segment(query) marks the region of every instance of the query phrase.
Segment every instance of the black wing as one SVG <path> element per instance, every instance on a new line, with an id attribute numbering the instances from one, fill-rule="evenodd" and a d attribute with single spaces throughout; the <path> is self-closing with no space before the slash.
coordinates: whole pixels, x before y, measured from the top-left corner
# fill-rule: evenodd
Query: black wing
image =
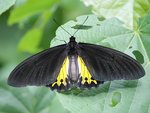
<path id="1" fill-rule="evenodd" d="M 83 59 L 94 79 L 98 80 L 103 81 L 111 80 L 124 79 L 128 80 L 137 79 L 145 75 L 145 72 L 142 66 L 135 60 L 131 57 L 123 53 L 116 50 L 115 50 L 105 47 L 97 45 L 88 44 L 84 43 L 79 43 L 78 46 L 78 53 Z"/>
<path id="2" fill-rule="evenodd" d="M 63 44 L 65 45 L 62 45 L 51 48 L 48 49 L 34 55 L 30 57 L 18 65 L 11 73 L 8 79 L 8 84 L 12 86 L 19 87 L 30 85 L 38 85 L 36 86 L 43 85 L 47 85 L 53 83 L 56 79 L 62 64 L 64 60 L 67 55 L 67 51 L 66 49 L 67 45 Z"/>

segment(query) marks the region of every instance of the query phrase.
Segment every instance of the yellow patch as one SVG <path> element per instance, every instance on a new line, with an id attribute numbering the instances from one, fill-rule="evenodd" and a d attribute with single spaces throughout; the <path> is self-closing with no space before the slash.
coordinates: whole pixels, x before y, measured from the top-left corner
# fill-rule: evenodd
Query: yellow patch
<path id="1" fill-rule="evenodd" d="M 68 56 L 64 61 L 59 73 L 57 79 L 57 81 L 52 84 L 52 88 L 56 83 L 59 87 L 62 83 L 65 87 L 67 85 L 66 78 L 67 80 L 68 70 L 69 61 Z"/>
<path id="2" fill-rule="evenodd" d="M 89 84 L 91 84 L 93 81 L 96 85 L 97 83 L 97 81 L 92 79 L 92 77 L 85 64 L 82 58 L 78 56 L 78 59 L 79 71 L 80 76 L 82 77 L 81 84 L 85 84 L 87 82 Z"/>

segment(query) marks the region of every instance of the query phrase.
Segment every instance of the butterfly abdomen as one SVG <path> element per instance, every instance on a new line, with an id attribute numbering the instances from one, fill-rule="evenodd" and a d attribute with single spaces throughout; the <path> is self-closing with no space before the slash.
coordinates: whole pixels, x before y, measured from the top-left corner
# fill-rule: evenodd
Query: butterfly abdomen
<path id="1" fill-rule="evenodd" d="M 68 76 L 70 79 L 72 84 L 76 83 L 79 76 L 79 69 L 77 59 L 77 55 L 73 55 L 69 57 L 69 65 L 68 72 Z"/>

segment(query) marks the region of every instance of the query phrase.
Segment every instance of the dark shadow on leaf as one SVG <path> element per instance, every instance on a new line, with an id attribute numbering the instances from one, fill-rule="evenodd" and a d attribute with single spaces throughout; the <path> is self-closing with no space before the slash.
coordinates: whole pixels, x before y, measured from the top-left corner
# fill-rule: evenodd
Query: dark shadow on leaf
<path id="1" fill-rule="evenodd" d="M 77 25 L 71 27 L 71 28 L 84 30 L 87 30 L 93 27 L 91 26 L 85 25 L 81 25 L 77 24 Z"/>
<path id="2" fill-rule="evenodd" d="M 112 82 L 114 83 L 113 84 L 114 88 L 122 89 L 123 88 L 133 88 L 137 87 L 137 85 L 138 81 L 136 80 L 116 80 Z M 113 90 L 113 87 L 109 88 L 112 90 Z"/>
<path id="3" fill-rule="evenodd" d="M 133 88 L 137 87 L 137 85 L 138 81 L 136 80 L 117 80 L 110 82 L 111 81 L 105 82 L 103 83 L 105 84 L 100 84 L 100 86 L 96 88 L 86 89 L 88 88 L 83 89 L 73 88 L 70 90 L 61 92 L 62 94 L 67 95 L 71 95 L 83 97 L 93 96 L 97 95 L 101 93 L 108 93 L 108 92 L 110 93 L 116 90 L 117 89 Z M 109 85 L 112 84 L 113 84 L 113 87 Z"/>
<path id="4" fill-rule="evenodd" d="M 96 18 L 100 21 L 104 21 L 106 19 L 103 17 L 98 17 Z"/>
<path id="5" fill-rule="evenodd" d="M 137 61 L 139 61 L 139 63 L 143 64 L 144 62 L 144 58 L 140 51 L 136 50 L 135 50 L 132 52 L 136 58 Z"/>
<path id="6" fill-rule="evenodd" d="M 128 48 L 131 49 L 133 47 L 131 46 Z"/>
<path id="7" fill-rule="evenodd" d="M 95 87 L 89 89 L 85 88 L 86 89 L 72 88 L 71 90 L 62 92 L 61 93 L 66 95 L 70 95 L 71 93 L 71 95 L 83 97 L 94 96 L 101 93 L 107 93 L 109 89 L 110 83 L 111 82 L 105 82 L 104 84 L 100 84 L 99 87 L 95 88 Z"/>

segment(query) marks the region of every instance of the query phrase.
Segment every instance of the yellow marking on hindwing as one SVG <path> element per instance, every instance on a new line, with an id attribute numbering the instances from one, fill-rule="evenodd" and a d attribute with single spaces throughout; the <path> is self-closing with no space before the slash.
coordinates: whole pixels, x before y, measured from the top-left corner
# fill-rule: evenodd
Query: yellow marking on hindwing
<path id="1" fill-rule="evenodd" d="M 64 61 L 61 68 L 57 78 L 57 82 L 56 80 L 52 85 L 53 88 L 56 83 L 59 87 L 62 83 L 65 87 L 67 85 L 66 78 L 67 80 L 68 70 L 69 61 L 68 56 Z M 63 80 L 63 82 L 60 81 Z"/>
<path id="2" fill-rule="evenodd" d="M 85 84 L 86 81 L 89 85 L 90 84 L 93 82 L 96 84 L 97 84 L 97 81 L 92 79 L 92 77 L 85 64 L 82 58 L 78 56 L 78 60 L 79 70 L 80 75 L 82 78 L 81 83 L 84 84 Z M 88 80 L 86 80 L 86 79 L 87 79 Z"/>

